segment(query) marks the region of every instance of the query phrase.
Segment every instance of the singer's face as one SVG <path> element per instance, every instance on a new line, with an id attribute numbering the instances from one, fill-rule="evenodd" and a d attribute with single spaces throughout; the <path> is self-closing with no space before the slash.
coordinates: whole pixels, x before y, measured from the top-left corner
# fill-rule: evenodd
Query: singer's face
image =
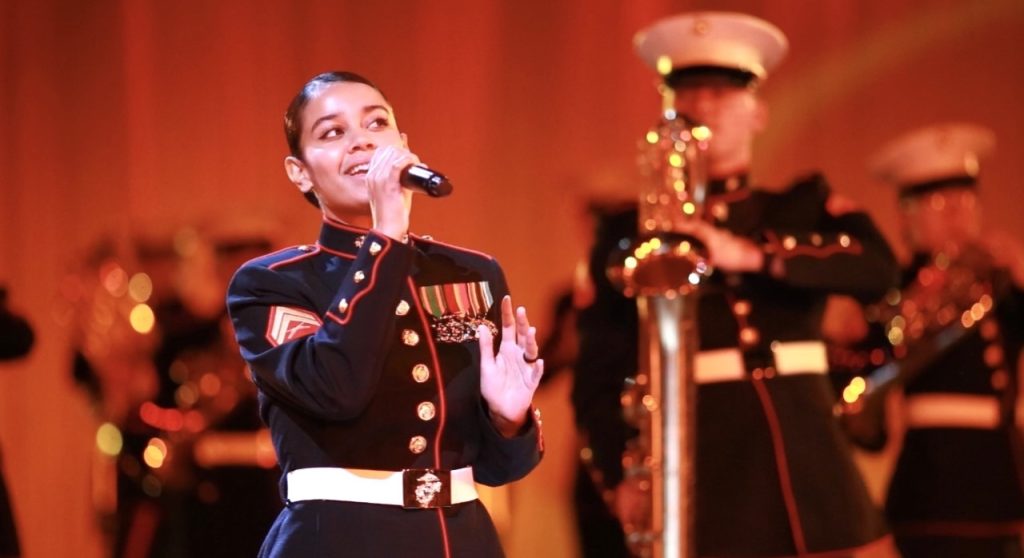
<path id="1" fill-rule="evenodd" d="M 406 147 L 405 137 L 397 128 L 392 109 L 377 89 L 361 83 L 345 82 L 331 84 L 325 87 L 304 106 L 301 117 L 302 166 L 310 186 L 318 193 L 321 204 L 330 215 L 348 221 L 356 221 L 369 215 L 369 198 L 365 177 L 370 159 L 378 148 L 388 145 Z M 301 190 L 304 185 L 297 182 Z"/>
<path id="2" fill-rule="evenodd" d="M 714 177 L 748 170 L 752 153 L 752 144 L 755 137 L 765 126 L 767 118 L 766 108 L 753 91 L 747 88 L 720 84 L 706 84 L 676 88 L 674 106 L 678 113 L 686 115 L 711 129 L 712 137 L 708 146 L 708 163 Z"/>

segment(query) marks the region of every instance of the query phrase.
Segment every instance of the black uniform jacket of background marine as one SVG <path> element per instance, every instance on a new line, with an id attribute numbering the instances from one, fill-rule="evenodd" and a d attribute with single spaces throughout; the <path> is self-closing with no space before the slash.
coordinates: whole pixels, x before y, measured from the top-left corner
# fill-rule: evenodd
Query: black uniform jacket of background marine
<path id="1" fill-rule="evenodd" d="M 260 392 L 261 416 L 269 426 L 283 473 L 308 467 L 339 467 L 396 471 L 408 468 L 457 469 L 472 465 L 477 483 L 499 485 L 522 478 L 539 462 L 541 448 L 538 424 L 532 416 L 516 437 L 504 438 L 493 426 L 480 392 L 479 349 L 474 329 L 480 323 L 495 324 L 500 335 L 500 301 L 508 292 L 503 272 L 494 258 L 412 235 L 407 245 L 375 232 L 326 221 L 317 244 L 291 248 L 248 262 L 236 273 L 228 292 L 229 309 L 242 351 Z M 264 544 L 263 556 L 446 556 L 489 556 L 501 553 L 494 528 L 482 504 L 477 500 L 438 510 L 407 510 L 397 506 L 330 501 L 306 501 L 287 504 Z"/>
<path id="2" fill-rule="evenodd" d="M 820 327 L 827 296 L 832 293 L 848 294 L 865 301 L 877 298 L 898 281 L 898 267 L 891 250 L 869 217 L 861 211 L 837 211 L 829 201 L 830 189 L 821 176 L 814 175 L 777 194 L 748 188 L 740 178 L 712 183 L 706 206 L 709 222 L 760 244 L 771 259 L 783 258 L 784 274 L 715 272 L 699 292 L 698 321 L 699 351 L 740 347 L 746 369 L 742 377 L 726 381 L 698 382 L 697 498 L 696 531 L 700 556 L 784 556 L 858 547 L 883 536 L 885 528 L 849 455 L 849 448 L 832 412 L 835 396 L 827 377 L 820 373 L 776 374 L 767 370 L 774 365 L 772 344 L 821 340 Z M 637 368 L 637 319 L 635 302 L 620 295 L 604 277 L 608 256 L 621 237 L 636 234 L 636 214 L 633 210 L 605 219 L 591 255 L 591 274 L 597 286 L 596 302 L 582 312 L 580 322 L 581 348 L 573 397 L 579 425 L 589 439 L 595 469 L 608 489 L 623 478 L 621 455 L 631 431 L 622 419 L 619 398 L 624 379 Z"/>
<path id="3" fill-rule="evenodd" d="M 1005 270 L 989 271 L 978 269 L 979 277 L 989 276 L 994 302 L 992 310 L 909 379 L 904 387 L 904 404 L 908 407 L 907 430 L 889 489 L 886 510 L 897 535 L 919 536 L 936 535 L 970 537 L 1010 536 L 1024 532 L 1024 446 L 1017 416 L 1020 392 L 1018 363 L 1024 338 L 1024 292 L 1014 284 Z M 955 406 L 942 425 L 916 424 L 913 418 L 923 406 L 943 405 L 947 401 Z M 957 427 L 955 416 L 973 410 L 993 410 L 991 425 L 969 424 L 977 417 L 965 416 L 967 422 Z M 916 258 L 905 274 L 905 283 L 912 281 L 928 258 Z"/>

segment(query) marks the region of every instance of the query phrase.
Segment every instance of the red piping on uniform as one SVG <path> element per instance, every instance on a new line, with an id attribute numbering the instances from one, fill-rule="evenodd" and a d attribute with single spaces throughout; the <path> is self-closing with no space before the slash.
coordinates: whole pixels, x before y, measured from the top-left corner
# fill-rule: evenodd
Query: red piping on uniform
<path id="1" fill-rule="evenodd" d="M 751 381 L 755 390 L 761 401 L 771 434 L 783 498 L 785 503 L 796 550 L 799 556 L 807 555 L 807 549 L 794 495 L 786 456 L 784 443 L 778 418 L 769 394 L 765 386 L 761 380 L 753 379 Z"/>
<path id="2" fill-rule="evenodd" d="M 427 340 L 436 373 L 435 374 L 439 392 L 439 420 L 437 433 L 435 437 L 435 445 L 434 449 L 435 457 L 435 468 L 441 469 L 440 452 L 440 442 L 446 418 L 446 401 L 439 359 L 431 336 L 427 335 Z M 425 313 L 422 308 L 417 295 L 415 286 L 411 278 L 407 278 L 414 303 L 416 306 L 418 314 L 425 332 L 429 333 L 430 329 L 425 317 Z"/>
<path id="3" fill-rule="evenodd" d="M 319 246 L 315 246 L 312 251 L 303 253 L 288 259 L 273 263 L 268 266 L 269 269 L 276 269 L 280 266 L 296 262 L 315 255 L 319 252 Z M 278 252 L 293 249 L 295 248 L 286 248 Z"/>
<path id="4" fill-rule="evenodd" d="M 767 247 L 765 250 L 766 254 L 770 254 L 774 256 L 780 254 L 782 251 L 782 246 L 776 234 L 772 231 L 769 230 L 764 232 L 764 236 L 766 241 Z"/>
<path id="5" fill-rule="evenodd" d="M 788 249 L 784 248 L 774 231 L 765 231 L 764 234 L 775 255 L 785 260 L 791 257 L 803 255 L 820 258 L 824 258 L 837 253 L 849 252 L 856 254 L 862 253 L 862 247 L 860 243 L 851 238 L 851 243 L 849 247 L 843 247 L 837 244 L 833 244 L 829 246 L 817 247 L 803 245 Z"/>
<path id="6" fill-rule="evenodd" d="M 862 552 L 867 552 L 869 549 L 888 546 L 892 545 L 892 535 L 886 535 L 877 539 L 856 547 L 852 547 L 819 552 L 809 553 L 798 558 L 848 558 L 852 555 L 858 555 Z"/>
<path id="7" fill-rule="evenodd" d="M 125 558 L 143 558 L 151 553 L 160 513 L 155 504 L 144 502 L 135 508 L 131 518 L 125 544 L 124 553 Z"/>
<path id="8" fill-rule="evenodd" d="M 446 247 L 454 250 L 472 254 L 480 256 L 488 260 L 494 260 L 493 256 L 481 252 L 449 244 L 432 239 L 428 239 L 415 235 L 409 235 L 415 240 L 427 243 L 431 243 Z"/>
<path id="9" fill-rule="evenodd" d="M 807 256 L 819 258 L 825 258 L 838 253 L 848 253 L 859 254 L 863 252 L 860 243 L 851 241 L 850 247 L 844 247 L 836 245 L 822 247 L 798 246 L 788 250 L 784 250 L 776 255 L 785 259 L 797 256 Z"/>
<path id="10" fill-rule="evenodd" d="M 859 546 L 836 549 L 818 552 L 812 552 L 796 555 L 784 555 L 766 556 L 761 558 L 849 558 L 862 552 L 872 548 L 888 546 L 892 544 L 892 535 L 886 535 Z M 705 558 L 726 558 L 724 557 L 706 556 Z"/>
<path id="11" fill-rule="evenodd" d="M 348 309 L 344 318 L 338 318 L 329 310 L 326 314 L 339 324 L 346 325 L 354 314 L 355 306 L 356 302 L 373 289 L 378 275 L 377 270 L 381 263 L 385 254 L 388 252 L 391 246 L 391 241 L 385 240 L 385 244 L 382 250 L 377 256 L 377 258 L 372 267 L 370 281 L 365 288 L 356 294 L 349 303 Z"/>
<path id="12" fill-rule="evenodd" d="M 435 376 L 438 388 L 439 406 L 439 417 L 437 430 L 434 443 L 434 465 L 436 469 L 441 469 L 441 462 L 440 453 L 442 436 L 446 418 L 446 400 L 440 364 L 433 338 L 429 335 L 430 329 L 426 319 L 426 315 L 420 303 L 416 287 L 411 277 L 406 277 L 412 298 L 425 333 L 435 372 Z M 438 509 L 439 519 L 446 558 L 451 558 L 450 548 L 444 516 L 441 509 Z"/>
<path id="13" fill-rule="evenodd" d="M 318 243 L 317 247 L 322 250 L 333 255 L 344 257 L 348 259 L 355 259 L 357 255 L 330 249 Z"/>
<path id="14" fill-rule="evenodd" d="M 1016 520 L 1015 521 L 989 522 L 973 521 L 924 521 L 900 522 L 893 525 L 893 532 L 906 536 L 956 536 L 972 538 L 991 537 L 1017 535 L 1024 532 L 1024 521 Z"/>
<path id="15" fill-rule="evenodd" d="M 451 553 L 447 531 L 442 508 L 437 508 L 438 517 L 441 528 L 443 542 L 444 544 L 445 558 L 451 558 Z"/>
<path id="16" fill-rule="evenodd" d="M 707 198 L 705 206 L 708 207 L 715 203 L 733 203 L 745 199 L 750 196 L 752 190 L 749 188 L 745 188 L 738 190 L 719 194 L 709 195 Z"/>

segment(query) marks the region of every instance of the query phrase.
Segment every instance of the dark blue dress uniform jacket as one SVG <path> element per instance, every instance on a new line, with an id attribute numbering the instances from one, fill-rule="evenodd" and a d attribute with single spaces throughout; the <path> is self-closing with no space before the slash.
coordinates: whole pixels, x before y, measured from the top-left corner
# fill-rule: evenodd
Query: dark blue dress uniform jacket
<path id="1" fill-rule="evenodd" d="M 994 280 L 996 293 L 993 311 L 903 387 L 907 401 L 916 396 L 943 394 L 978 396 L 998 402 L 1000 419 L 996 428 L 911 428 L 905 433 L 902 449 L 889 488 L 886 509 L 897 538 L 928 536 L 983 538 L 1017 536 L 1024 532 L 1024 440 L 1021 435 L 1018 402 L 1020 392 L 1018 364 L 1024 339 L 1024 292 L 1013 285 L 1007 273 L 997 273 Z M 917 275 L 921 258 L 905 273 L 908 281 Z"/>
<path id="2" fill-rule="evenodd" d="M 836 399 L 828 377 L 822 374 L 759 376 L 764 367 L 773 365 L 771 343 L 821 340 L 820 326 L 827 297 L 831 292 L 852 295 L 867 301 L 880 296 L 898 281 L 898 266 L 885 240 L 865 212 L 828 210 L 829 188 L 820 176 L 812 176 L 779 193 L 750 189 L 737 180 L 713 184 L 707 200 L 708 221 L 760 244 L 771 257 L 784 259 L 785 274 L 715 272 L 699 292 L 698 313 L 699 350 L 742 348 L 747 379 L 697 385 L 696 534 L 699 556 L 795 556 L 860 547 L 885 535 L 882 516 L 871 502 L 850 455 L 850 448 L 831 411 Z M 590 265 L 597 288 L 596 303 L 582 312 L 579 322 L 581 345 L 573 397 L 579 425 L 588 436 L 594 467 L 606 488 L 615 487 L 623 477 L 621 455 L 628 438 L 634 434 L 622 419 L 619 401 L 624 379 L 637 368 L 637 319 L 635 302 L 620 295 L 603 276 L 609 252 L 622 236 L 636 234 L 636 212 L 632 210 L 606 221 L 607 228 L 599 230 Z"/>
<path id="3" fill-rule="evenodd" d="M 476 338 L 454 341 L 433 331 L 437 304 L 426 310 L 423 289 L 448 285 L 472 285 L 477 298 L 459 307 L 473 317 L 500 325 L 500 299 L 508 292 L 502 270 L 492 257 L 413 236 L 406 245 L 378 233 L 327 220 L 317 244 L 286 249 L 248 262 L 237 272 L 228 290 L 228 305 L 241 350 L 259 390 L 262 418 L 269 425 L 282 473 L 308 467 L 340 467 L 396 471 L 408 468 L 457 469 L 472 465 L 477 482 L 495 486 L 522 478 L 540 459 L 539 429 L 533 417 L 515 438 L 505 438 L 493 428 L 479 388 L 479 348 Z M 480 501 L 474 501 L 442 509 L 408 510 L 394 506 L 319 500 L 287 503 L 264 542 L 261 556 L 290 557 L 377 556 L 501 556 L 501 551 L 492 522 Z M 460 308 L 447 307 L 447 317 Z"/>

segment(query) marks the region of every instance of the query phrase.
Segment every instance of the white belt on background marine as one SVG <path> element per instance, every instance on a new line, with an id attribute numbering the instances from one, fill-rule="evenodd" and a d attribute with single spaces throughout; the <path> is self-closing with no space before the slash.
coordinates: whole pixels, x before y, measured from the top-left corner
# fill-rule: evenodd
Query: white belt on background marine
<path id="1" fill-rule="evenodd" d="M 904 404 L 904 414 L 907 428 L 915 429 L 940 428 L 996 429 L 1000 424 L 1001 418 L 1000 402 L 996 397 L 983 395 L 971 395 L 951 393 L 930 393 L 928 394 L 907 394 Z"/>
<path id="2" fill-rule="evenodd" d="M 696 383 L 701 384 L 744 380 L 750 376 L 756 379 L 770 378 L 776 375 L 813 374 L 826 374 L 828 370 L 828 363 L 825 345 L 820 341 L 800 341 L 796 342 L 776 342 L 771 345 L 774 365 L 748 372 L 745 365 L 743 352 L 738 348 L 731 348 L 703 351 L 697 353 L 694 358 L 694 376 Z"/>

